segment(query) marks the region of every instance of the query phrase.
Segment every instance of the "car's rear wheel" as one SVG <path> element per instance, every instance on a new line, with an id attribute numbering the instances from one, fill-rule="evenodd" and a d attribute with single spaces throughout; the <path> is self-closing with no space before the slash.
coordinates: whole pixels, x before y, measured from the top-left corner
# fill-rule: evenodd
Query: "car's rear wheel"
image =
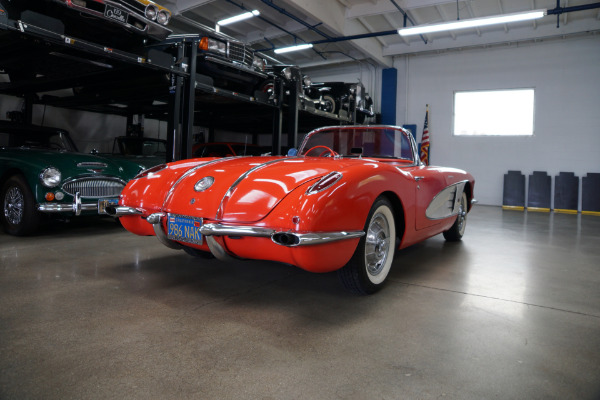
<path id="1" fill-rule="evenodd" d="M 323 106 L 323 111 L 324 111 L 335 114 L 337 110 L 335 99 L 330 95 L 324 95 L 322 99 Z"/>
<path id="2" fill-rule="evenodd" d="M 361 238 L 353 256 L 346 266 L 338 271 L 339 279 L 346 289 L 353 293 L 361 295 L 371 294 L 381 289 L 389 273 L 394 256 L 396 232 L 393 210 L 389 201 L 383 197 L 379 197 L 374 203 L 367 218 L 364 230 L 366 234 Z"/>
<path id="3" fill-rule="evenodd" d="M 448 241 L 460 241 L 464 234 L 466 228 L 467 218 L 467 196 L 463 191 L 460 202 L 458 214 L 454 223 L 450 229 L 443 232 L 443 237 Z"/>
<path id="4" fill-rule="evenodd" d="M 22 175 L 16 175 L 9 178 L 2 187 L 0 194 L 0 203 L 2 206 L 2 213 L 0 219 L 4 230 L 9 234 L 17 236 L 23 236 L 34 232 L 38 227 L 40 220 L 40 215 L 36 208 L 34 196 Z"/>

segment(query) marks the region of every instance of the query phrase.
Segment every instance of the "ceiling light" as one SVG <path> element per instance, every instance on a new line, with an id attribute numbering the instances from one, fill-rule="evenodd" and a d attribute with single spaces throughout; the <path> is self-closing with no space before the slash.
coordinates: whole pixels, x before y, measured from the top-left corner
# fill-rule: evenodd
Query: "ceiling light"
<path id="1" fill-rule="evenodd" d="M 540 18 L 547 14 L 547 9 L 526 12 L 509 14 L 487 17 L 453 21 L 436 24 L 423 25 L 399 29 L 398 34 L 402 36 L 417 35 L 445 31 L 462 29 L 507 23 L 521 21 L 530 20 Z"/>
<path id="2" fill-rule="evenodd" d="M 283 48 L 276 49 L 273 51 L 277 54 L 285 53 L 295 51 L 307 49 L 311 48 L 314 46 L 310 43 L 306 43 L 308 44 L 304 44 L 287 47 Z"/>
<path id="3" fill-rule="evenodd" d="M 222 26 L 230 24 L 237 22 L 254 17 L 255 16 L 257 16 L 261 13 L 257 10 L 253 10 L 245 13 L 218 21 L 217 24 L 218 26 Z"/>

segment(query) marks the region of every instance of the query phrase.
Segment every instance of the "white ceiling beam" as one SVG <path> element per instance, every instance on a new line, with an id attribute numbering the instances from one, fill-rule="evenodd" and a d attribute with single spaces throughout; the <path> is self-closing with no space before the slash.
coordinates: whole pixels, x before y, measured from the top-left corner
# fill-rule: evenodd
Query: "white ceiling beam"
<path id="1" fill-rule="evenodd" d="M 435 8 L 438 13 L 441 17 L 444 22 L 448 21 L 450 20 L 444 10 L 438 5 L 436 5 Z M 454 41 L 455 39 L 456 41 L 456 33 L 452 31 L 449 32 Z"/>
<path id="2" fill-rule="evenodd" d="M 345 17 L 345 7 L 336 1 L 293 0 L 293 6 L 309 17 L 320 22 L 334 33 L 333 37 L 349 36 L 370 33 L 358 20 L 347 20 Z M 348 43 L 380 64 L 390 68 L 393 64 L 393 60 L 383 56 L 383 47 L 375 37 L 361 39 L 348 41 Z"/>
<path id="3" fill-rule="evenodd" d="M 178 15 L 184 12 L 192 9 L 198 7 L 205 5 L 216 0 L 170 0 L 168 1 L 164 1 L 160 4 L 168 8 L 172 13 L 174 15 Z"/>
<path id="4" fill-rule="evenodd" d="M 373 26 L 369 24 L 367 20 L 363 18 L 358 18 L 359 22 L 371 33 L 376 31 L 374 27 Z M 383 36 L 378 36 L 380 37 L 375 37 L 383 47 L 387 46 L 387 43 L 384 41 Z"/>
<path id="5" fill-rule="evenodd" d="M 262 30 L 254 30 L 247 33 L 244 41 L 251 44 L 260 41 L 264 40 L 265 38 L 270 40 L 289 36 L 288 32 L 296 34 L 306 31 L 307 27 L 296 21 L 291 20 L 281 27 L 288 31 L 286 32 L 276 27 L 271 26 L 266 29 Z"/>
<path id="6" fill-rule="evenodd" d="M 466 4 L 468 10 L 471 16 L 471 18 L 475 18 L 475 14 L 472 7 L 471 1 L 467 1 Z M 481 36 L 481 29 L 478 27 L 476 27 L 476 32 L 478 36 Z"/>
<path id="7" fill-rule="evenodd" d="M 346 18 L 350 19 L 369 16 L 386 14 L 392 12 L 398 12 L 398 10 L 390 0 L 378 0 L 373 3 L 366 2 L 360 3 L 350 7 L 346 10 Z M 408 10 L 432 6 L 437 6 L 450 3 L 455 3 L 457 0 L 396 0 L 397 4 L 404 10 Z"/>

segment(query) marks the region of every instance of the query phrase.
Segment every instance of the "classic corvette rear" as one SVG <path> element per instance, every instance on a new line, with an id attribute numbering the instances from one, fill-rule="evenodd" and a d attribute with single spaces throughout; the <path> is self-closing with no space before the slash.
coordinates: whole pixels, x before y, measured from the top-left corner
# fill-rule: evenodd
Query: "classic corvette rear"
<path id="1" fill-rule="evenodd" d="M 141 174 L 123 190 L 118 206 L 109 208 L 108 213 L 120 217 L 124 227 L 137 235 L 156 235 L 163 244 L 199 256 L 211 254 L 220 259 L 231 258 L 269 260 L 291 264 L 312 272 L 338 271 L 342 282 L 349 290 L 361 294 L 373 293 L 382 286 L 390 270 L 395 250 L 443 232 L 448 240 L 461 240 L 466 224 L 466 216 L 472 205 L 474 181 L 472 175 L 457 169 L 420 165 L 413 136 L 400 127 L 380 126 L 323 127 L 308 134 L 295 157 L 240 157 L 191 159 L 158 166 Z"/>

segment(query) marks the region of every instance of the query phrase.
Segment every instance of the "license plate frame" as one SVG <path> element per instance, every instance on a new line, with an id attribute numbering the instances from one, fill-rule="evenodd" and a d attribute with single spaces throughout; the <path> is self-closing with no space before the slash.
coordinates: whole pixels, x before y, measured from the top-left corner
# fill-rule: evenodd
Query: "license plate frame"
<path id="1" fill-rule="evenodd" d="M 175 241 L 199 245 L 203 245 L 203 235 L 199 232 L 203 224 L 203 218 L 201 218 L 169 213 L 167 216 L 167 238 Z"/>
<path id="2" fill-rule="evenodd" d="M 111 199 L 104 199 L 98 200 L 98 213 L 101 214 L 107 214 L 106 209 L 107 206 L 117 206 L 118 204 L 119 199 L 118 198 L 115 198 Z"/>
<path id="3" fill-rule="evenodd" d="M 119 22 L 123 24 L 126 24 L 128 20 L 129 13 L 119 8 L 109 4 L 105 4 L 104 16 L 108 19 L 113 20 Z"/>

